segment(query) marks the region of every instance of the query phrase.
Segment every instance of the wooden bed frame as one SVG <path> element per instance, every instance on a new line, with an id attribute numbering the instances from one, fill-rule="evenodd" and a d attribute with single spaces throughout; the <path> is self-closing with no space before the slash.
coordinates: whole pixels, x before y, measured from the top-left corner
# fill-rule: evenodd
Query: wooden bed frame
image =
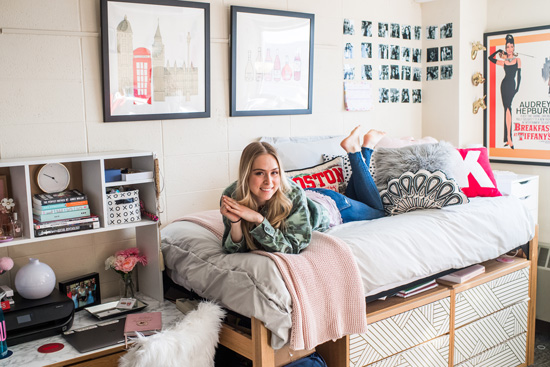
<path id="1" fill-rule="evenodd" d="M 529 261 L 521 250 L 516 256 L 519 260 L 508 264 L 493 261 L 485 263 L 486 267 L 486 273 L 474 278 L 470 281 L 456 285 L 440 285 L 434 289 L 406 299 L 393 297 L 385 301 L 375 301 L 367 305 L 367 317 L 369 324 L 385 319 L 430 303 L 442 298 L 442 294 L 450 297 L 450 317 L 448 359 L 450 367 L 455 365 L 453 361 L 455 329 L 454 309 L 455 305 L 454 298 L 457 293 L 498 278 L 519 269 L 528 269 L 528 305 L 526 341 L 526 352 L 525 363 L 518 366 L 528 366 L 534 363 L 534 347 L 536 312 L 536 293 L 538 249 L 538 226 L 537 224 L 534 237 L 529 244 Z M 244 333 L 225 324 L 220 334 L 220 344 L 251 360 L 254 367 L 280 367 L 314 352 L 314 350 L 304 351 L 289 351 L 288 345 L 278 350 L 270 347 L 271 332 L 266 329 L 262 322 L 252 317 L 250 334 Z M 345 336 L 334 342 L 330 341 L 316 347 L 316 351 L 321 354 L 329 367 L 350 367 L 350 336 Z"/>

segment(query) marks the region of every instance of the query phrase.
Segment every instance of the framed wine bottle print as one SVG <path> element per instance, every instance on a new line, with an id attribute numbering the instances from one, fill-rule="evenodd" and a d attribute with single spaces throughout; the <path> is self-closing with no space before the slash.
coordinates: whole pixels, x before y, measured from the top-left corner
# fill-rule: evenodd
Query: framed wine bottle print
<path id="1" fill-rule="evenodd" d="M 314 33 L 314 15 L 312 14 L 245 7 L 231 6 L 231 116 L 312 114 L 312 92 Z"/>

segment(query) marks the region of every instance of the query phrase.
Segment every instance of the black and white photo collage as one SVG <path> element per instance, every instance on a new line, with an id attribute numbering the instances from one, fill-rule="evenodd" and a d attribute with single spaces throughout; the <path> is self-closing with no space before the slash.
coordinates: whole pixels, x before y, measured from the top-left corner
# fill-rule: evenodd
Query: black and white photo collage
<path id="1" fill-rule="evenodd" d="M 404 24 L 388 22 L 378 22 L 371 20 L 358 20 L 346 18 L 343 23 L 344 45 L 344 81 L 378 81 L 378 103 L 421 103 L 421 95 L 422 67 L 422 27 L 417 25 Z"/>
<path id="2" fill-rule="evenodd" d="M 426 81 L 441 80 L 448 80 L 452 79 L 453 73 L 453 65 L 450 63 L 453 59 L 453 46 L 451 45 L 437 47 L 428 45 L 426 52 L 426 61 L 427 65 L 426 70 Z M 427 26 L 426 31 L 426 35 L 427 43 L 430 44 L 433 40 L 453 38 L 453 23 L 447 23 L 439 26 Z M 440 61 L 442 63 L 446 62 L 448 63 L 439 65 Z M 431 64 L 433 63 L 438 63 L 438 65 Z"/>

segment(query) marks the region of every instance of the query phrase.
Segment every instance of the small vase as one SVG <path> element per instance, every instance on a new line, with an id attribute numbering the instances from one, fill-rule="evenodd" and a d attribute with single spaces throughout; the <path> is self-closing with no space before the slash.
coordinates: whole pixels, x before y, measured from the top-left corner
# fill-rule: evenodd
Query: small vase
<path id="1" fill-rule="evenodd" d="M 133 277 L 133 272 L 131 272 L 123 274 L 120 283 L 120 297 L 123 298 L 135 298 L 135 287 Z"/>

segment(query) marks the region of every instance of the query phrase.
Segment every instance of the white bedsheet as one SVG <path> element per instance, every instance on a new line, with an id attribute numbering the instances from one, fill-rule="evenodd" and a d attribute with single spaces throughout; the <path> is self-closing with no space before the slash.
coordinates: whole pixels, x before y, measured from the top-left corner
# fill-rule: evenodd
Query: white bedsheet
<path id="1" fill-rule="evenodd" d="M 349 244 L 356 258 L 362 277 L 365 295 L 371 295 L 453 268 L 460 268 L 494 258 L 528 242 L 534 235 L 534 221 L 519 200 L 513 197 L 473 198 L 469 204 L 428 210 L 421 210 L 391 217 L 386 217 L 375 220 L 349 223 L 331 228 L 327 233 L 341 238 Z M 288 341 L 291 324 L 290 314 L 292 307 L 289 295 L 274 263 L 266 257 L 248 253 L 227 255 L 222 252 L 220 241 L 206 229 L 189 222 L 175 222 L 162 229 L 162 248 L 166 265 L 172 280 L 206 298 L 216 300 L 224 306 L 245 316 L 260 319 L 272 333 L 272 348 L 279 349 Z"/>

